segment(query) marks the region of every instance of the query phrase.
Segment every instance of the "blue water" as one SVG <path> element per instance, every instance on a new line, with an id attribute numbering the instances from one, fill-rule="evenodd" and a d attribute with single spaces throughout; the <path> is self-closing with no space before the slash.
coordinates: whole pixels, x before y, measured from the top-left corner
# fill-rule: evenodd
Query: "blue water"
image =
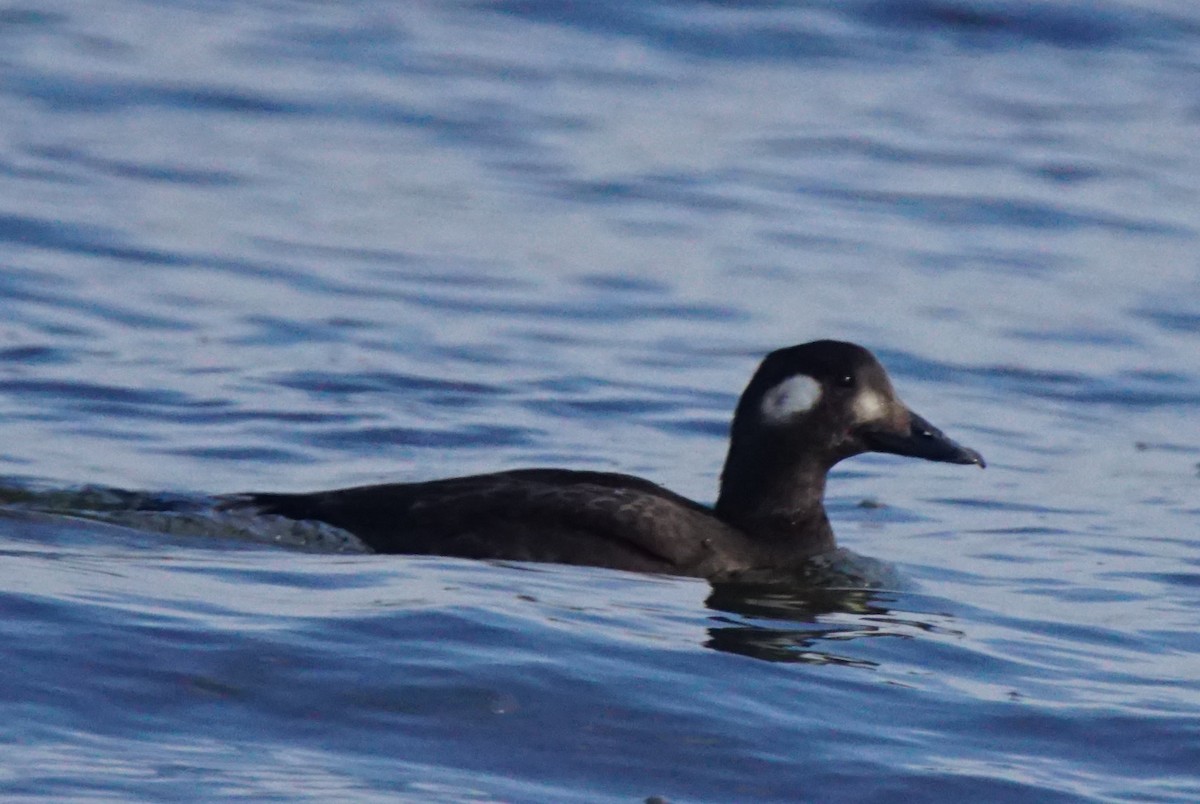
<path id="1" fill-rule="evenodd" d="M 344 3 L 85 0 L 0 9 L 0 667 L 0 798 L 484 801 L 1197 801 L 1200 786 L 1200 10 L 1188 2 L 542 2 Z M 627 471 L 711 502 L 733 403 L 763 352 L 822 336 L 858 341 L 877 351 L 910 406 L 989 459 L 987 471 L 874 456 L 843 463 L 830 482 L 830 513 L 853 572 L 807 586 L 738 588 L 599 570 L 361 554 L 332 536 L 205 519 L 117 517 L 106 487 L 189 501 L 242 490 L 306 490 L 541 465 Z"/>

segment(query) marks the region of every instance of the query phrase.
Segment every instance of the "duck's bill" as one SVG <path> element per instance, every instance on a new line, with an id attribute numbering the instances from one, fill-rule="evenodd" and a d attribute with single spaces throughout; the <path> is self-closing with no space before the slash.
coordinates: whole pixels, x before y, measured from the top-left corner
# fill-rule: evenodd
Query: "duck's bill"
<path id="1" fill-rule="evenodd" d="M 934 461 L 961 464 L 976 464 L 982 467 L 986 466 L 984 459 L 980 453 L 956 442 L 917 414 L 910 412 L 910 429 L 906 432 L 887 431 L 880 429 L 863 430 L 860 435 L 869 449 L 873 451 L 919 458 Z"/>

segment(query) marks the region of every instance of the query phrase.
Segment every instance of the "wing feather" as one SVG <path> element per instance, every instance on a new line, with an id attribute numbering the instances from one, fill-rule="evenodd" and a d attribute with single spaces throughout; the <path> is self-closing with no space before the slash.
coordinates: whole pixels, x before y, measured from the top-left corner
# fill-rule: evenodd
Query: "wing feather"
<path id="1" fill-rule="evenodd" d="M 558 470 L 522 470 L 418 483 L 371 486 L 299 495 L 260 494 L 244 496 L 262 513 L 322 521 L 352 532 L 377 552 L 429 554 L 596 565 L 644 571 L 697 572 L 709 556 L 709 544 L 702 534 L 713 529 L 735 533 L 716 519 L 711 510 L 643 479 L 620 474 Z"/>

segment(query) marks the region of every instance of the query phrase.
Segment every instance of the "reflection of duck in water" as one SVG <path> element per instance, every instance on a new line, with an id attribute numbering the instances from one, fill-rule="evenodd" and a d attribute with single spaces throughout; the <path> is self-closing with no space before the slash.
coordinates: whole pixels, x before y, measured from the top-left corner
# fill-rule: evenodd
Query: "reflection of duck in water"
<path id="1" fill-rule="evenodd" d="M 708 624 L 706 648 L 772 661 L 873 667 L 875 663 L 850 648 L 849 643 L 857 638 L 911 633 L 922 615 L 910 612 L 894 613 L 893 609 L 906 593 L 900 590 L 905 585 L 892 565 L 839 548 L 810 560 L 799 572 L 786 576 L 755 580 L 713 583 L 704 605 L 715 613 Z"/>
<path id="2" fill-rule="evenodd" d="M 717 504 L 711 509 L 640 478 L 620 474 L 552 469 L 532 469 L 415 483 L 382 485 L 304 494 L 249 494 L 227 498 L 226 508 L 250 507 L 262 513 L 327 523 L 350 532 L 378 552 L 563 563 L 723 579 L 747 575 L 787 573 L 836 544 L 823 504 L 827 471 L 839 461 L 871 450 L 952 463 L 984 465 L 982 455 L 955 442 L 901 404 L 882 366 L 867 349 L 845 342 L 818 341 L 775 351 L 764 359 L 737 404 Z"/>

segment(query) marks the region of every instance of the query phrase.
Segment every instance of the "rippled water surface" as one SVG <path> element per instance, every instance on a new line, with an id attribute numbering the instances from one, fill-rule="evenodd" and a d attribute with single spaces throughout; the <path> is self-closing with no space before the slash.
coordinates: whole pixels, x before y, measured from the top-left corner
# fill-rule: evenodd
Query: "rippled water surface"
<path id="1" fill-rule="evenodd" d="M 413 801 L 1197 801 L 1200 788 L 1200 13 L 1191 2 L 820 2 L 89 2 L 0 7 L 0 420 L 0 796 L 145 800 L 225 797 Z M 988 471 L 868 456 L 840 465 L 830 483 L 830 512 L 844 549 L 837 572 L 809 585 L 737 587 L 589 569 L 369 555 L 327 532 L 294 533 L 197 515 L 121 516 L 123 488 L 182 504 L 240 490 L 304 490 L 546 464 L 637 473 L 705 502 L 714 498 L 731 408 L 759 357 L 772 348 L 824 336 L 858 341 L 877 351 L 909 405 L 989 458 Z"/>

